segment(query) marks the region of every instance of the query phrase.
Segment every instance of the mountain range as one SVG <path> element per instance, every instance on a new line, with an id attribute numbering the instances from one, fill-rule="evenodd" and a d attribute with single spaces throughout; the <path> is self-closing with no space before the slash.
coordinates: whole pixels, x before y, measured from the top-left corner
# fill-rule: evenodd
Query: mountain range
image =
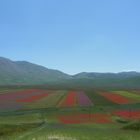
<path id="1" fill-rule="evenodd" d="M 69 75 L 57 70 L 48 69 L 48 68 L 35 64 L 25 61 L 13 61 L 9 59 L 1 57 L 0 58 L 0 83 L 1 85 L 10 84 L 39 84 L 51 81 L 57 81 L 63 79 L 67 79 L 71 77 Z"/>
<path id="2" fill-rule="evenodd" d="M 85 72 L 79 73 L 75 75 L 69 75 L 58 70 L 51 69 L 35 64 L 25 61 L 13 61 L 9 59 L 2 57 L 0 57 L 0 85 L 35 85 L 46 84 L 50 83 L 53 84 L 60 86 L 64 85 L 67 86 L 80 86 L 101 87 L 99 86 L 106 87 L 110 86 L 123 87 L 121 86 L 130 87 L 140 87 L 140 73 L 138 72 L 132 71 L 128 72 L 112 73 L 105 73 L 89 72 Z"/>

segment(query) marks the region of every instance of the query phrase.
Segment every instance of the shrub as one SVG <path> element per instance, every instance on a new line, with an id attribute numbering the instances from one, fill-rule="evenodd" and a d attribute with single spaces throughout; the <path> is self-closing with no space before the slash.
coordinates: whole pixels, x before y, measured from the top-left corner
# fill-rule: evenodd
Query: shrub
<path id="1" fill-rule="evenodd" d="M 128 130 L 132 130 L 139 131 L 140 129 L 140 120 L 139 120 L 132 122 L 129 124 L 123 127 L 123 129 Z"/>

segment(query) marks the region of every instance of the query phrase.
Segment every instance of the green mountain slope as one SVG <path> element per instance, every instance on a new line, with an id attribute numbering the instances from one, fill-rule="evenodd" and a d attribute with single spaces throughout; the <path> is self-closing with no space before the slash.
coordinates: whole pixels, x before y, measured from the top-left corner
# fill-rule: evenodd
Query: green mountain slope
<path id="1" fill-rule="evenodd" d="M 10 84 L 41 84 L 52 81 L 57 81 L 59 80 L 71 78 L 72 77 L 60 71 L 56 70 L 49 69 L 39 65 L 34 64 L 24 61 L 12 61 L 8 59 L 1 57 L 0 58 L 0 83 L 1 85 Z"/>

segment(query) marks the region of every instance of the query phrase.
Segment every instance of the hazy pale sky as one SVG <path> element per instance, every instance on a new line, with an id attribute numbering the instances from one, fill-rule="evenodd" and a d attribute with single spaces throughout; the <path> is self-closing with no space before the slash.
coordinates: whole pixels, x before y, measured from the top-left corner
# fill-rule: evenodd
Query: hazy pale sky
<path id="1" fill-rule="evenodd" d="M 109 72 L 129 71 L 130 70 L 140 71 L 140 4 L 140 0 L 0 0 L 0 56 L 6 57 L 15 60 L 24 60 L 39 64 L 51 68 L 58 69 L 69 74 L 73 74 L 84 71 Z"/>

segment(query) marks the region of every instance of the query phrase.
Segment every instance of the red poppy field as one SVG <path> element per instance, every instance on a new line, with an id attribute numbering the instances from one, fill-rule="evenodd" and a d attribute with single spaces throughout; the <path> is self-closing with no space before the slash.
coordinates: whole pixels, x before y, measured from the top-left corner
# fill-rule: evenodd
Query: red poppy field
<path id="1" fill-rule="evenodd" d="M 76 105 L 76 92 L 72 91 L 70 92 L 68 92 L 64 99 L 60 104 L 60 107 L 72 107 Z"/>
<path id="2" fill-rule="evenodd" d="M 111 119 L 111 115 L 104 113 L 91 113 L 93 114 L 87 113 L 83 114 L 77 113 L 73 113 L 75 114 L 71 114 L 58 116 L 59 121 L 65 124 L 74 124 L 89 123 L 98 123 L 102 124 L 109 123 L 113 123 L 113 121 Z"/>
<path id="3" fill-rule="evenodd" d="M 0 112 L 12 110 L 17 111 L 23 110 L 42 109 L 52 109 L 57 108 L 55 109 L 61 110 L 65 109 L 65 110 L 69 109 L 70 110 L 66 113 L 62 114 L 58 110 L 55 116 L 56 120 L 64 124 L 70 124 L 91 123 L 97 123 L 102 124 L 111 123 L 115 123 L 115 122 L 112 118 L 113 116 L 117 116 L 126 119 L 139 119 L 140 117 L 140 108 L 138 103 L 137 108 L 137 109 L 131 107 L 131 111 L 130 109 L 124 109 L 119 106 L 120 105 L 130 105 L 130 106 L 134 104 L 133 99 L 129 98 L 127 98 L 124 96 L 115 93 L 109 92 L 98 92 L 92 96 L 83 91 L 63 90 L 56 90 L 36 89 L 22 89 L 24 90 L 19 90 L 13 91 L 6 93 L 0 94 Z M 109 101 L 112 105 L 112 109 L 110 110 L 104 110 L 105 107 L 108 107 L 108 103 Z M 113 105 L 117 105 L 118 109 L 114 108 L 113 109 Z M 74 110 L 72 109 L 77 109 L 77 111 L 73 113 L 70 113 Z M 138 91 L 136 94 L 138 95 Z M 102 109 L 99 108 L 104 108 Z"/>
<path id="4" fill-rule="evenodd" d="M 68 90 L 46 89 L 35 89 L 23 89 L 9 90 L 0 94 L 0 130 L 2 125 L 4 126 L 4 130 L 11 129 L 14 133 L 16 127 L 17 128 L 16 132 L 19 131 L 20 136 L 22 135 L 21 131 L 22 127 L 24 131 L 27 130 L 26 135 L 31 133 L 33 138 L 29 137 L 29 140 L 35 138 L 33 137 L 38 135 L 42 136 L 45 135 L 49 132 L 51 134 L 56 131 L 60 134 L 66 134 L 66 132 L 74 134 L 79 135 L 79 139 L 75 140 L 81 140 L 86 133 L 90 133 L 89 140 L 90 140 L 95 132 L 95 135 L 100 132 L 99 136 L 95 137 L 96 138 L 100 137 L 104 132 L 104 137 L 106 138 L 108 132 L 108 137 L 111 133 L 121 134 L 118 132 L 125 132 L 124 127 L 128 125 L 128 126 L 140 120 L 140 95 L 138 90 L 126 91 L 110 91 L 94 90 L 96 91 L 88 90 L 76 90 L 72 89 Z M 54 137 L 50 137 L 53 139 L 58 139 L 60 138 Z M 134 124 L 134 130 L 138 126 Z M 30 127 L 32 128 L 29 131 L 26 129 Z M 87 139 L 87 134 L 83 140 Z M 111 140 L 115 137 L 112 135 Z M 27 139 L 28 140 L 28 136 L 23 140 Z M 10 129 L 8 126 L 12 126 Z M 44 136 L 43 139 L 47 139 Z"/>
<path id="5" fill-rule="evenodd" d="M 49 107 L 57 107 L 61 108 L 66 107 L 76 107 L 81 104 L 83 103 L 83 106 L 89 105 L 88 106 L 92 105 L 91 101 L 90 100 L 86 94 L 84 96 L 86 99 L 87 100 L 77 100 L 83 98 L 83 94 L 85 93 L 79 94 L 79 91 L 59 91 L 55 90 L 51 91 L 50 90 L 32 89 L 27 89 L 25 90 L 19 90 L 15 92 L 11 92 L 4 94 L 0 94 L 0 99 L 1 109 L 5 109 L 5 106 L 7 109 L 7 105 L 12 102 L 12 103 L 16 104 L 14 105 L 19 107 L 22 109 L 26 109 L 26 106 L 28 109 L 28 105 L 32 105 L 32 106 L 40 103 L 45 102 L 47 103 Z M 13 109 L 13 106 L 11 106 L 11 109 Z M 48 104 L 50 103 L 51 105 Z M 10 110 L 10 105 L 9 108 Z M 50 97 L 50 101 L 49 99 Z M 53 105 L 52 103 L 53 101 Z M 19 109 L 18 107 L 17 109 Z M 60 95 L 62 96 L 59 96 Z M 47 109 L 47 106 L 46 107 Z"/>
<path id="6" fill-rule="evenodd" d="M 33 102 L 41 99 L 42 98 L 46 97 L 47 96 L 49 95 L 47 93 L 43 93 L 45 94 L 35 95 L 21 99 L 17 100 L 17 102 Z"/>
<path id="7" fill-rule="evenodd" d="M 111 113 L 114 115 L 115 115 L 128 119 L 139 119 L 140 117 L 140 109 L 135 110 L 137 109 L 134 110 L 130 109 L 125 110 L 121 109 L 122 110 L 115 110 Z"/>
<path id="8" fill-rule="evenodd" d="M 120 95 L 107 92 L 103 93 L 101 93 L 101 95 L 108 99 L 109 100 L 110 100 L 115 103 L 120 104 L 126 104 L 131 103 L 131 100 L 127 98 Z"/>

